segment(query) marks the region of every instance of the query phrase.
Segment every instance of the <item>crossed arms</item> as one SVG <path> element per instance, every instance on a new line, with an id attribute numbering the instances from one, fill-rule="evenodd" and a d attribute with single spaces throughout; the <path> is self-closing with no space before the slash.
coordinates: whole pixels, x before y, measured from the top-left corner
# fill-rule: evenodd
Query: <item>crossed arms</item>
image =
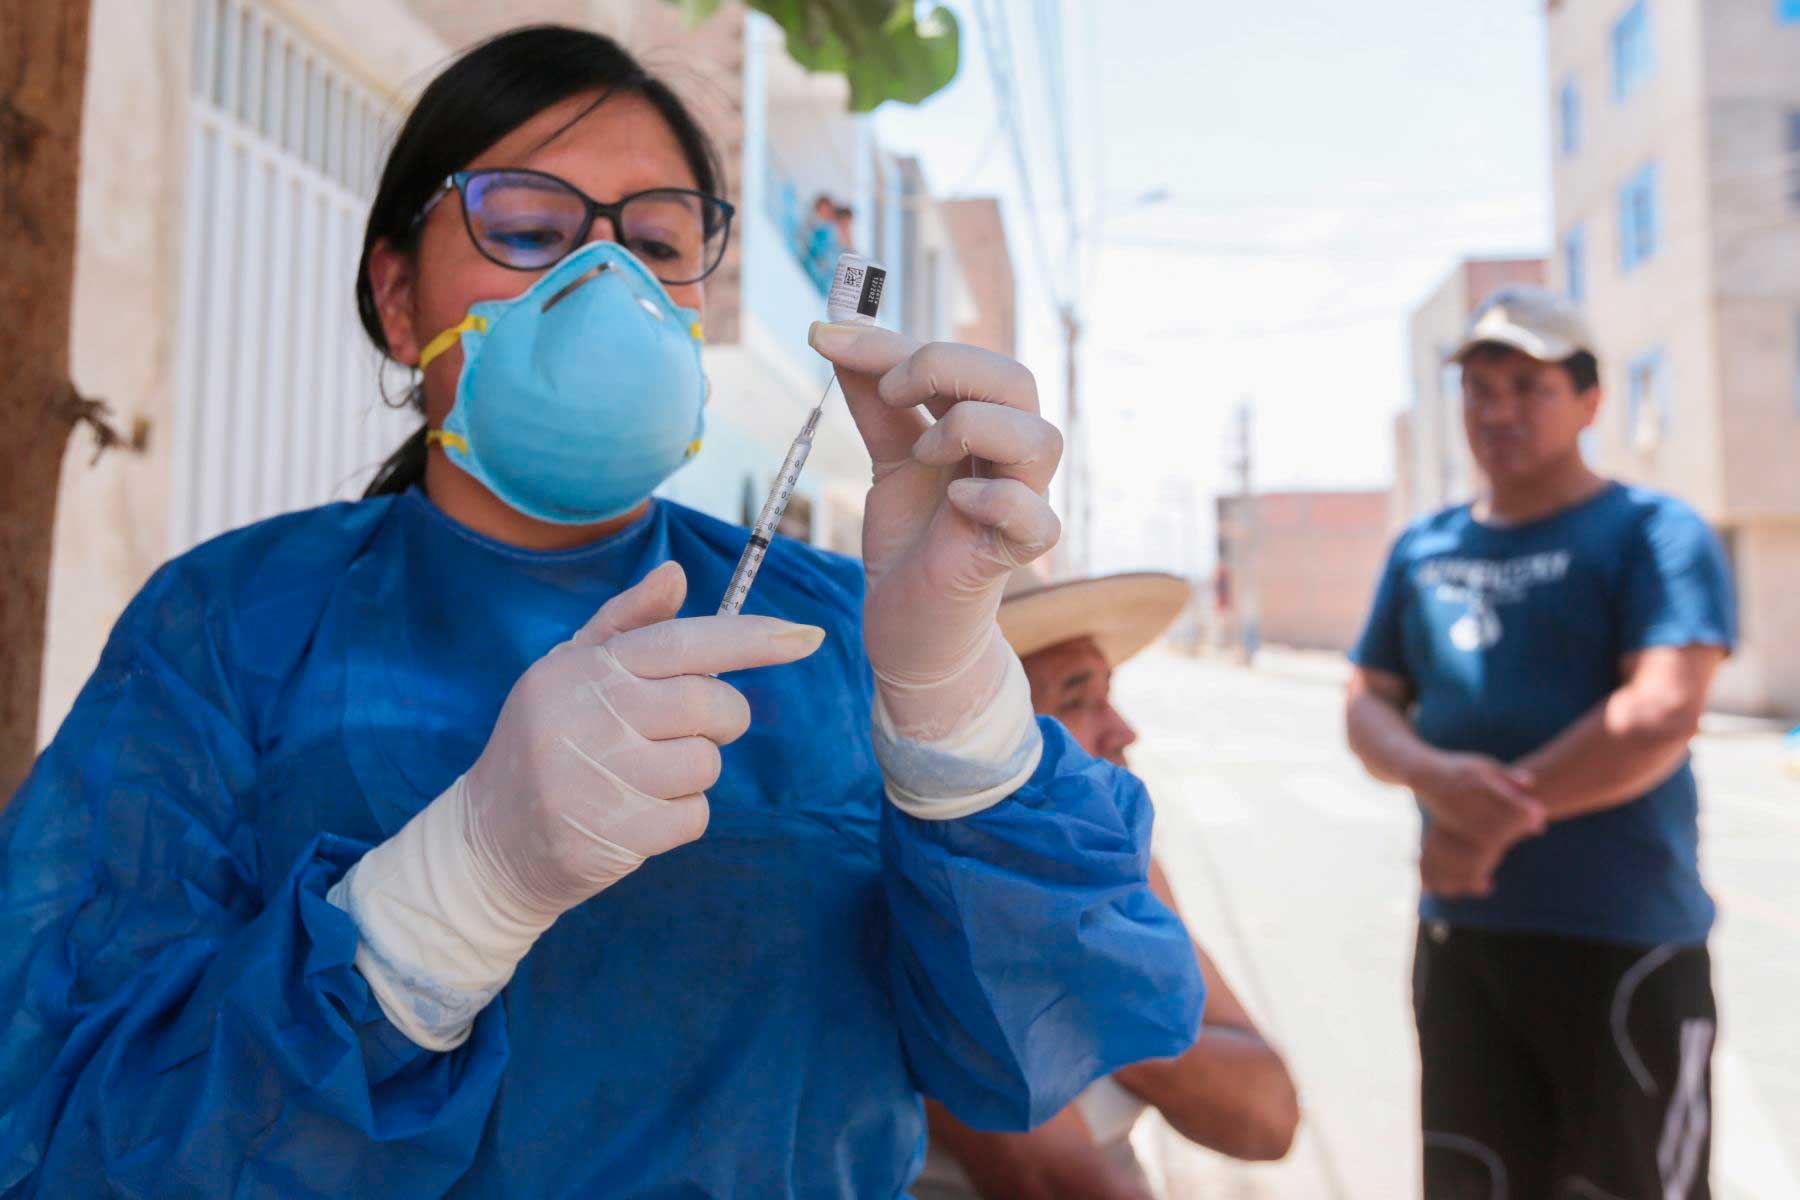
<path id="1" fill-rule="evenodd" d="M 1726 653 L 1723 646 L 1698 644 L 1648 648 L 1626 656 L 1621 665 L 1622 683 L 1600 703 L 1542 747 L 1510 764 L 1485 755 L 1439 751 L 1418 737 L 1407 714 L 1413 691 L 1402 676 L 1364 667 L 1354 669 L 1347 691 L 1346 721 L 1349 744 L 1373 777 L 1411 789 L 1431 818 L 1421 857 L 1421 881 L 1427 891 L 1445 897 L 1486 895 L 1491 889 L 1493 873 L 1513 844 L 1544 831 L 1549 823 L 1624 805 L 1647 791 L 1679 767 L 1698 728 L 1712 677 Z"/>

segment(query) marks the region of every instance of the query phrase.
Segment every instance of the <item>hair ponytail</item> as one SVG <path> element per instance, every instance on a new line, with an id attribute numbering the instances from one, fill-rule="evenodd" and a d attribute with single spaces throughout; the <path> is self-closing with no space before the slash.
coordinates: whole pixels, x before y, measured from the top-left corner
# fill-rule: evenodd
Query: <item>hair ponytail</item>
<path id="1" fill-rule="evenodd" d="M 363 494 L 363 499 L 402 493 L 414 486 L 423 483 L 428 455 L 428 428 L 422 423 L 382 464 Z"/>

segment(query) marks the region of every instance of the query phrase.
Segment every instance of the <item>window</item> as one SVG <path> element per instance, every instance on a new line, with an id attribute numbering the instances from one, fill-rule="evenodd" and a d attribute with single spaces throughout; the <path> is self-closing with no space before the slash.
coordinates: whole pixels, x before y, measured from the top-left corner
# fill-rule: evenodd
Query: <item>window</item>
<path id="1" fill-rule="evenodd" d="M 377 359 L 362 336 L 346 280 L 353 273 L 383 154 L 404 114 L 390 98 L 359 83 L 353 63 L 312 39 L 270 0 L 208 0 L 192 4 L 194 47 L 186 132 L 187 178 L 176 349 L 169 536 L 176 551 L 248 521 L 360 492 L 365 471 L 417 428 L 417 415 L 379 402 Z"/>
<path id="2" fill-rule="evenodd" d="M 1800 0 L 1775 0 L 1777 21 L 1782 24 L 1800 24 Z"/>
<path id="3" fill-rule="evenodd" d="M 881 154 L 872 155 L 872 169 L 873 177 L 871 189 L 874 205 L 873 234 L 869 256 L 881 262 L 891 261 L 888 251 L 887 238 L 888 205 L 889 201 L 885 168 Z"/>
<path id="4" fill-rule="evenodd" d="M 921 336 L 927 340 L 938 340 L 948 336 L 949 330 L 940 327 L 942 282 L 939 250 L 932 248 L 925 252 L 921 280 L 921 292 L 923 299 L 923 320 Z"/>
<path id="5" fill-rule="evenodd" d="M 1789 199 L 1795 207 L 1800 209 L 1800 110 L 1795 110 L 1788 113 L 1786 136 L 1786 146 L 1788 167 Z M 1800 0 L 1794 0 L 1799 5 Z"/>
<path id="6" fill-rule="evenodd" d="M 1628 272 L 1655 255 L 1660 245 L 1661 223 L 1659 192 L 1659 173 L 1656 163 L 1646 165 L 1628 179 L 1619 191 L 1619 227 L 1622 270 Z"/>
<path id="7" fill-rule="evenodd" d="M 1462 380 L 1461 363 L 1450 361 L 1443 364 L 1440 372 L 1441 422 L 1436 450 L 1440 461 L 1438 485 L 1441 490 L 1435 502 L 1439 504 L 1455 503 L 1467 494 L 1464 465 L 1458 448 L 1463 439 L 1461 433 L 1465 401 Z"/>
<path id="8" fill-rule="evenodd" d="M 1647 0 L 1636 0 L 1613 25 L 1610 39 L 1613 93 L 1614 99 L 1623 102 L 1633 95 L 1652 73 L 1654 62 Z"/>
<path id="9" fill-rule="evenodd" d="M 1563 245 L 1563 272 L 1565 292 L 1570 301 L 1579 304 L 1585 301 L 1587 291 L 1586 270 L 1586 233 L 1584 225 L 1578 224 L 1569 230 L 1565 237 Z"/>
<path id="10" fill-rule="evenodd" d="M 1797 313 L 1794 326 L 1795 336 L 1793 365 L 1794 375 L 1793 381 L 1794 387 L 1794 401 L 1797 413 L 1800 413 L 1800 314 Z"/>
<path id="11" fill-rule="evenodd" d="M 1733 596 L 1739 600 L 1746 596 L 1743 555 L 1739 525 L 1714 525 L 1713 531 L 1720 544 Z M 1740 610 L 1736 632 L 1741 645 L 1750 640 L 1752 635 L 1747 627 L 1749 614 Z"/>
<path id="12" fill-rule="evenodd" d="M 1560 92 L 1558 106 L 1560 130 L 1560 152 L 1565 157 L 1572 157 L 1579 152 L 1583 137 L 1581 96 L 1574 79 L 1564 81 Z"/>
<path id="13" fill-rule="evenodd" d="M 1635 358 L 1628 364 L 1628 379 L 1625 434 L 1628 444 L 1640 453 L 1650 454 L 1659 446 L 1669 424 L 1669 383 L 1667 361 L 1662 349 L 1658 348 Z"/>

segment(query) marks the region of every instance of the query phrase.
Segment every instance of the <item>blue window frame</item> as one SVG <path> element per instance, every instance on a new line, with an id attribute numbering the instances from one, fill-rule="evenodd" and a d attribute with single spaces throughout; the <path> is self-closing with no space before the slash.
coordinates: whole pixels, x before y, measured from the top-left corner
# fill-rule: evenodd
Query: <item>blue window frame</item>
<path id="1" fill-rule="evenodd" d="M 1777 21 L 1783 24 L 1800 24 L 1800 0 L 1775 0 Z"/>
<path id="2" fill-rule="evenodd" d="M 1800 313 L 1796 313 L 1794 324 L 1794 341 L 1793 370 L 1794 402 L 1796 413 L 1800 415 Z"/>
<path id="3" fill-rule="evenodd" d="M 1789 199 L 1796 208 L 1800 208 L 1800 108 L 1789 112 L 1787 119 L 1786 140 L 1785 138 L 1788 167 Z M 1794 0 L 1799 5 L 1800 0 Z"/>
<path id="4" fill-rule="evenodd" d="M 1560 90 L 1558 103 L 1559 125 L 1559 142 L 1561 154 L 1565 157 L 1572 157 L 1580 151 L 1583 135 L 1581 92 L 1573 78 L 1565 81 Z"/>
<path id="5" fill-rule="evenodd" d="M 1629 178 L 1620 189 L 1618 201 L 1621 270 L 1629 272 L 1655 255 L 1660 247 L 1662 228 L 1660 197 L 1660 171 L 1655 162 L 1646 165 Z"/>
<path id="6" fill-rule="evenodd" d="M 1627 99 L 1649 78 L 1654 68 L 1654 54 L 1648 0 L 1637 0 L 1618 19 L 1612 27 L 1610 41 L 1613 93 L 1614 99 L 1621 102 Z"/>
<path id="7" fill-rule="evenodd" d="M 1565 236 L 1562 249 L 1565 292 L 1571 302 L 1578 304 L 1585 302 L 1587 291 L 1586 266 L 1587 245 L 1585 224 L 1577 224 L 1569 230 Z"/>
<path id="8" fill-rule="evenodd" d="M 1670 409 L 1669 369 L 1666 356 L 1661 346 L 1631 359 L 1627 369 L 1627 394 L 1625 434 L 1627 443 L 1642 453 L 1656 449 L 1669 427 Z"/>

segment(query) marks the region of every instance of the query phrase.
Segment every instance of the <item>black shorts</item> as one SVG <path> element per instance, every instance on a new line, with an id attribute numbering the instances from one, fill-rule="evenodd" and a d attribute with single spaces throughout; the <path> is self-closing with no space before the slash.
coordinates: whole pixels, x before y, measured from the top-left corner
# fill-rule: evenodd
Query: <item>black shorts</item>
<path id="1" fill-rule="evenodd" d="M 1422 1064 L 1421 1089 L 1425 1200 L 1708 1200 L 1711 1111 L 1710 1059 L 1717 1019 L 1705 945 L 1634 946 L 1549 935 L 1497 933 L 1435 921 L 1420 927 L 1412 985 Z"/>

